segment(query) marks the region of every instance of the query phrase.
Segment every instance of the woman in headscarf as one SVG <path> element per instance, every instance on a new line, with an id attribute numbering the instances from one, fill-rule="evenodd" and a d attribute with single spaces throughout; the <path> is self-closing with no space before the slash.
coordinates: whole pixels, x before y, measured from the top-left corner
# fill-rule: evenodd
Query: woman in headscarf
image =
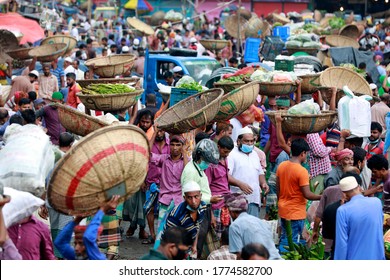
<path id="1" fill-rule="evenodd" d="M 349 149 L 343 149 L 343 150 L 336 152 L 333 156 L 337 162 L 337 167 L 335 168 L 325 176 L 324 183 L 324 189 L 325 189 L 330 186 L 338 185 L 340 179 L 345 171 L 349 166 L 353 166 L 354 160 L 353 155 L 353 151 Z"/>

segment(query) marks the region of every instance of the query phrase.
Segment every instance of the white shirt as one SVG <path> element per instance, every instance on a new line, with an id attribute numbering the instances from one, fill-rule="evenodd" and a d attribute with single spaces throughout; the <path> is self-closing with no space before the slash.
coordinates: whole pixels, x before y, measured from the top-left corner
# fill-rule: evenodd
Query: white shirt
<path id="1" fill-rule="evenodd" d="M 235 118 L 231 118 L 233 119 L 230 119 L 230 124 L 233 125 L 232 135 L 231 137 L 234 142 L 238 141 L 237 140 L 238 134 L 239 132 L 243 127 L 239 120 Z"/>
<path id="2" fill-rule="evenodd" d="M 261 205 L 261 199 L 259 175 L 265 175 L 261 166 L 259 157 L 256 152 L 253 151 L 247 155 L 239 150 L 238 147 L 234 147 L 234 148 L 228 157 L 228 161 L 229 173 L 235 178 L 248 184 L 253 190 L 252 194 L 246 196 L 248 203 L 253 203 Z M 230 186 L 231 192 L 236 193 L 240 191 L 239 187 Z"/>
<path id="3" fill-rule="evenodd" d="M 72 36 L 77 40 L 79 40 L 79 33 L 77 27 L 74 27 L 71 31 L 71 36 Z"/>

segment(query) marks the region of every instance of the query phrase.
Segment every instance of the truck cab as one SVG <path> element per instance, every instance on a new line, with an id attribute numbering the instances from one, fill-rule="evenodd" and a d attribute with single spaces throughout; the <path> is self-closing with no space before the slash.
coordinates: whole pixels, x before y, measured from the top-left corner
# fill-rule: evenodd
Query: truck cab
<path id="1" fill-rule="evenodd" d="M 204 86 L 209 79 L 212 73 L 218 68 L 222 67 L 220 63 L 213 58 L 206 56 L 197 57 L 189 56 L 178 56 L 170 54 L 167 52 L 161 52 L 153 53 L 146 50 L 145 57 L 144 82 L 144 93 L 142 97 L 142 103 L 145 103 L 146 94 L 152 93 L 156 94 L 156 96 L 158 107 L 162 102 L 162 97 L 159 92 L 158 83 L 166 84 L 164 77 L 164 73 L 172 70 L 175 66 L 179 66 L 183 69 L 184 75 L 189 75 L 197 82 Z"/>

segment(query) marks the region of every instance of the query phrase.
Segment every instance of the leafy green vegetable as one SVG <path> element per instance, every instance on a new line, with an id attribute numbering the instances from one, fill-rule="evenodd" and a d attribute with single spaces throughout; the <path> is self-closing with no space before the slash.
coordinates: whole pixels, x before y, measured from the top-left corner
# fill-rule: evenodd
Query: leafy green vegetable
<path id="1" fill-rule="evenodd" d="M 196 90 L 200 92 L 201 92 L 203 88 L 202 87 L 201 85 L 196 82 L 192 82 L 188 83 L 183 83 L 179 86 L 177 86 L 177 88 L 181 88 L 185 89 Z"/>
<path id="2" fill-rule="evenodd" d="M 339 29 L 345 25 L 345 23 L 344 19 L 338 17 L 334 17 L 329 20 L 329 26 L 333 29 Z"/>
<path id="3" fill-rule="evenodd" d="M 244 77 L 245 78 L 249 78 L 251 76 L 248 74 L 243 75 L 234 76 L 224 79 L 220 80 L 219 83 L 232 83 L 243 82 Z"/>
<path id="4" fill-rule="evenodd" d="M 346 64 L 340 64 L 341 68 L 342 67 L 348 68 L 359 74 L 365 78 L 367 74 L 364 70 L 358 68 L 354 65 L 349 63 L 344 63 Z"/>
<path id="5" fill-rule="evenodd" d="M 81 90 L 84 92 L 82 93 L 95 95 L 96 94 L 118 94 L 129 93 L 135 91 L 135 88 L 126 84 L 91 84 Z"/>

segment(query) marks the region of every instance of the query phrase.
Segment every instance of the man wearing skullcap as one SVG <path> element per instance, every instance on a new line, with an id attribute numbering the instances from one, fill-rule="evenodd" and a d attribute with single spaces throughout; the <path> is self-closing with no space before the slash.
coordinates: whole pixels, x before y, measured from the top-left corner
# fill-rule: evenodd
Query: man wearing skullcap
<path id="1" fill-rule="evenodd" d="M 266 247 L 270 255 L 270 259 L 276 260 L 281 258 L 273 240 L 273 236 L 269 224 L 265 221 L 247 213 L 248 203 L 244 194 L 238 193 L 232 193 L 224 196 L 226 205 L 229 211 L 233 221 L 229 228 L 229 251 L 236 254 L 238 259 L 240 258 L 241 251 L 244 246 L 251 243 L 258 243 Z"/>
<path id="2" fill-rule="evenodd" d="M 47 134 L 50 138 L 51 142 L 55 145 L 59 145 L 59 138 L 61 133 L 66 131 L 64 127 L 62 126 L 60 121 L 59 118 L 57 107 L 53 106 L 49 104 L 36 111 L 36 118 L 40 118 L 44 117 L 46 125 L 47 133 Z M 63 103 L 63 96 L 61 92 L 54 92 L 51 97 L 52 102 L 57 103 Z"/>
<path id="3" fill-rule="evenodd" d="M 372 197 L 364 197 L 354 176 L 349 176 L 341 179 L 339 185 L 341 190 L 344 194 L 348 202 L 342 205 L 337 209 L 336 222 L 336 239 L 334 260 L 385 260 L 383 233 L 383 215 L 381 202 L 378 198 Z"/>
<path id="4" fill-rule="evenodd" d="M 184 201 L 178 205 L 169 212 L 167 216 L 166 223 L 164 226 L 163 235 L 167 228 L 172 227 L 182 227 L 191 235 L 193 244 L 192 249 L 193 256 L 197 254 L 197 241 L 201 223 L 202 223 L 205 217 L 205 213 L 207 209 L 206 203 L 202 201 L 202 195 L 200 186 L 196 182 L 192 181 L 189 181 L 182 185 L 182 189 Z"/>
<path id="5" fill-rule="evenodd" d="M 251 189 L 242 190 L 246 195 L 249 203 L 248 210 L 248 214 L 259 217 L 260 213 L 261 199 L 261 189 L 266 193 L 270 190 L 266 182 L 264 172 L 261 166 L 259 157 L 256 152 L 253 151 L 254 147 L 254 137 L 252 129 L 247 126 L 241 129 L 238 134 L 237 145 L 232 151 L 228 157 L 229 172 L 231 176 L 249 185 Z M 233 193 L 241 191 L 239 187 L 231 185 L 231 190 Z"/>
<path id="6" fill-rule="evenodd" d="M 111 199 L 103 203 L 98 211 L 94 216 L 88 226 L 84 226 L 78 225 L 84 217 L 78 216 L 72 221 L 66 225 L 54 241 L 54 244 L 65 259 L 70 260 L 106 260 L 106 256 L 100 252 L 97 243 L 98 237 L 102 229 L 101 225 L 101 221 L 104 215 L 117 207 L 120 196 L 115 194 Z M 75 235 L 74 248 L 70 245 L 73 231 Z"/>
<path id="7" fill-rule="evenodd" d="M 334 157 L 337 162 L 337 167 L 333 168 L 332 171 L 325 175 L 324 180 L 324 189 L 325 189 L 330 186 L 338 185 L 339 181 L 344 173 L 345 173 L 345 169 L 349 167 L 349 166 L 353 166 L 353 151 L 349 149 L 344 149 L 340 151 L 339 151 L 334 154 Z"/>

